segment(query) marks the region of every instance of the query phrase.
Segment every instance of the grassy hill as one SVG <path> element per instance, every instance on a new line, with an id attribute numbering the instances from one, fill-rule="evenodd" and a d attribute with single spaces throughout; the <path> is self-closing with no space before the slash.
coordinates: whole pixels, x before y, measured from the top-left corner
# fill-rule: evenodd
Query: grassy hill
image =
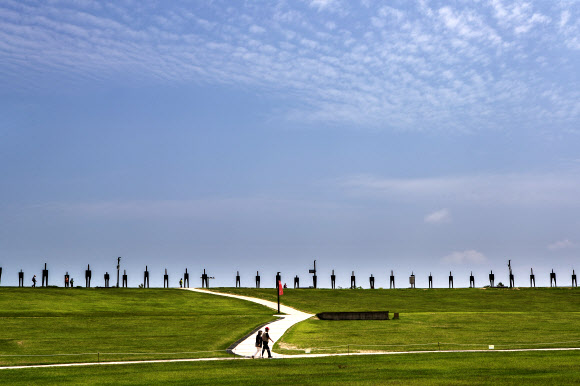
<path id="1" fill-rule="evenodd" d="M 94 353 L 99 352 L 102 361 L 226 356 L 224 349 L 259 324 L 272 319 L 272 310 L 248 302 L 186 291 L 155 289 L 112 289 L 12 288 L 2 287 L 0 293 L 0 364 L 19 364 L 97 361 Z M 441 342 L 441 349 L 484 348 L 493 343 L 498 348 L 558 346 L 580 347 L 580 291 L 563 288 L 553 288 L 512 290 L 475 289 L 395 290 L 285 290 L 282 303 L 310 312 L 360 310 L 387 310 L 401 313 L 401 320 L 379 321 L 325 321 L 310 319 L 294 327 L 283 336 L 275 349 L 288 353 L 303 353 L 305 348 L 333 347 L 319 352 L 357 351 L 436 349 L 427 343 Z M 500 352 L 490 351 L 482 353 L 447 353 L 358 356 L 281 360 L 244 360 L 211 362 L 89 366 L 85 367 L 0 370 L 0 384 L 146 384 L 159 383 L 184 384 L 345 384 L 375 384 L 388 383 L 421 384 L 578 384 L 580 377 L 580 351 L 552 352 Z M 223 288 L 219 290 L 276 300 L 274 289 Z M 90 353 L 86 355 L 41 356 L 47 354 L 75 354 Z M 182 353 L 165 355 L 159 353 Z"/>
<path id="2" fill-rule="evenodd" d="M 567 288 L 519 289 L 430 289 L 365 290 L 287 289 L 281 299 L 282 303 L 310 313 L 329 311 L 368 311 L 387 310 L 400 313 L 401 320 L 379 321 L 325 321 L 314 318 L 295 326 L 284 335 L 274 348 L 283 353 L 298 353 L 310 348 L 314 352 L 392 351 L 452 349 L 485 349 L 494 344 L 495 349 L 557 347 L 580 347 L 580 290 Z M 276 294 L 274 289 L 223 288 L 216 290 L 276 300 Z"/>
<path id="3" fill-rule="evenodd" d="M 152 359 L 190 357 L 226 356 L 225 348 L 260 324 L 273 319 L 271 310 L 256 304 L 240 300 L 173 289 L 108 289 L 18 288 L 0 287 L 0 364 L 22 364 Z M 163 353 L 186 353 L 169 355 Z"/>

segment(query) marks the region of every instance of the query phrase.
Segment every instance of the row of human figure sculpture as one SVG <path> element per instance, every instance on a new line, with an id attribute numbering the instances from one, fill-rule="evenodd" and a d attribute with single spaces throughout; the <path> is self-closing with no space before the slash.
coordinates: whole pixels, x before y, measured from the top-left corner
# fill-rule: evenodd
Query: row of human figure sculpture
<path id="1" fill-rule="evenodd" d="M 179 281 L 181 287 L 189 288 L 190 284 L 190 279 L 187 267 L 182 277 Z M 209 288 L 209 280 L 215 278 L 209 276 L 204 268 L 201 278 L 201 284 L 202 288 Z M 309 270 L 312 275 L 312 285 L 308 288 L 317 288 L 318 284 L 317 280 L 316 259 L 314 262 L 314 268 Z M 91 288 L 92 272 L 89 264 L 85 272 L 85 287 Z M 48 286 L 48 270 L 46 262 L 41 277 L 41 286 Z M 74 280 L 67 271 L 64 276 L 64 287 L 74 287 Z M 149 288 L 149 284 L 150 273 L 146 265 L 144 273 L 142 287 Z M 508 263 L 509 274 L 508 279 L 510 288 L 515 286 L 515 282 L 510 260 Z M 549 275 L 550 281 L 550 287 L 557 286 L 556 274 L 553 269 Z M 395 289 L 395 276 L 392 269 L 389 279 L 389 289 Z M 128 279 L 126 270 L 124 270 L 122 277 L 121 287 L 128 287 Z M 165 268 L 163 279 L 164 288 L 169 288 L 169 276 Z M 488 276 L 490 287 L 495 287 L 495 275 L 492 270 Z M 19 287 L 24 287 L 24 273 L 21 269 L 18 273 L 19 283 Z M 333 270 L 330 276 L 332 289 L 336 289 L 336 278 L 335 271 Z M 353 270 L 350 279 L 350 288 L 357 288 L 355 274 Z M 409 277 L 409 282 L 410 288 L 415 288 L 416 280 L 413 271 Z M 104 275 L 104 288 L 110 287 L 110 276 L 107 271 Z M 261 278 L 258 270 L 255 277 L 255 287 L 260 289 L 261 283 Z M 530 278 L 530 287 L 536 287 L 534 270 L 531 269 Z M 469 277 L 469 288 L 475 288 L 475 278 L 472 271 Z M 235 287 L 241 287 L 241 277 L 238 270 L 235 277 Z M 454 277 L 451 271 L 448 278 L 449 288 L 454 288 Z M 375 277 L 371 274 L 369 278 L 369 285 L 371 289 L 375 289 Z M 294 288 L 300 288 L 300 279 L 297 274 L 293 279 Z M 574 269 L 572 272 L 572 287 L 577 287 L 577 279 Z M 429 272 L 428 281 L 428 288 L 433 288 L 433 276 Z M 117 271 L 117 287 L 119 287 L 119 278 L 120 258 L 118 258 Z M 281 277 L 279 273 L 276 277 L 275 286 L 276 288 L 281 281 Z M 34 287 L 36 284 L 36 274 L 32 279 Z M 0 267 L 0 284 L 2 276 L 2 267 Z"/>

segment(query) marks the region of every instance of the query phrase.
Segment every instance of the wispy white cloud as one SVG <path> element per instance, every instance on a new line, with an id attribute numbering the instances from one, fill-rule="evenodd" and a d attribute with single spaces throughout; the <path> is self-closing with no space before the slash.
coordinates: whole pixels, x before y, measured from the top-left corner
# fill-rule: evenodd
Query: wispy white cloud
<path id="1" fill-rule="evenodd" d="M 251 25 L 249 29 L 251 33 L 258 34 L 260 34 L 266 32 L 266 31 L 264 28 L 254 24 L 255 25 Z"/>
<path id="2" fill-rule="evenodd" d="M 553 250 L 567 249 L 575 246 L 576 245 L 569 240 L 567 239 L 563 239 L 565 240 L 560 240 L 555 242 L 548 245 L 548 249 Z"/>
<path id="3" fill-rule="evenodd" d="M 337 4 L 337 0 L 309 0 L 309 6 L 318 9 L 319 11 L 333 6 Z"/>
<path id="4" fill-rule="evenodd" d="M 435 8 L 428 1 L 398 7 L 369 3 L 367 8 L 343 10 L 353 4 L 331 0 L 315 0 L 304 2 L 282 2 L 265 7 L 249 3 L 235 5 L 218 1 L 192 7 L 171 2 L 157 7 L 142 2 L 131 6 L 115 2 L 21 2 L 6 0 L 0 6 L 0 80 L 6 87 L 21 91 L 23 85 L 18 79 L 29 79 L 31 84 L 42 84 L 53 74 L 58 83 L 85 78 L 128 82 L 132 80 L 171 83 L 245 84 L 296 100 L 285 112 L 288 119 L 398 130 L 439 130 L 468 131 L 515 127 L 540 130 L 547 126 L 569 131 L 576 127 L 580 114 L 580 94 L 575 69 L 578 65 L 579 7 L 572 3 L 539 10 L 531 3 L 517 2 L 507 5 L 500 1 Z M 556 78 L 550 68 L 560 68 Z"/>
<path id="5" fill-rule="evenodd" d="M 464 251 L 457 251 L 450 254 L 442 258 L 440 262 L 447 264 L 484 264 L 487 260 L 486 256 L 482 253 L 475 250 L 466 250 Z"/>
<path id="6" fill-rule="evenodd" d="M 424 222 L 433 224 L 450 222 L 451 221 L 451 217 L 450 213 L 448 209 L 444 208 L 444 209 L 439 210 L 429 214 L 424 217 Z"/>

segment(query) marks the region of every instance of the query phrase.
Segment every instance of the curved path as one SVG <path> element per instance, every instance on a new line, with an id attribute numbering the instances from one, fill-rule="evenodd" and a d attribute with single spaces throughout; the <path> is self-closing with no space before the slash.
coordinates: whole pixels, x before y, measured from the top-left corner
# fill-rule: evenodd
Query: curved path
<path id="1" fill-rule="evenodd" d="M 284 333 L 288 329 L 295 324 L 314 316 L 313 314 L 309 314 L 284 305 L 280 305 L 280 311 L 286 315 L 277 315 L 280 319 L 267 324 L 261 327 L 263 330 L 267 325 L 270 329 L 269 333 L 274 342 L 269 345 L 271 349 L 274 344 Z M 271 301 L 245 296 L 215 292 L 197 288 L 188 288 L 187 290 L 202 293 L 235 298 L 253 302 L 273 309 L 277 311 L 277 303 Z M 255 333 L 251 333 L 240 342 L 232 348 L 233 353 L 245 357 L 250 357 L 256 352 L 255 343 Z M 282 355 L 272 352 L 273 357 L 282 357 Z"/>

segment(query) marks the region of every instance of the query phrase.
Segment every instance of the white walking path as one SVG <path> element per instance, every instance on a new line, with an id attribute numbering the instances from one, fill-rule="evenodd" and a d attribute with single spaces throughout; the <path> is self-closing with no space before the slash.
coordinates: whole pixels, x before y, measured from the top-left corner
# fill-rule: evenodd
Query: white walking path
<path id="1" fill-rule="evenodd" d="M 283 355 L 272 352 L 273 358 L 307 358 L 355 355 L 394 355 L 415 354 L 438 353 L 454 353 L 501 352 L 558 351 L 579 351 L 580 348 L 539 348 L 537 349 L 515 349 L 493 350 L 442 350 L 389 352 L 322 354 Z M 121 365 L 178 362 L 225 361 L 228 360 L 241 360 L 237 357 L 227 357 L 225 358 L 207 358 L 185 359 L 151 360 L 133 361 L 99 362 L 53 364 L 14 366 L 1 366 L 0 370 L 34 368 L 68 367 L 77 366 Z M 281 305 L 279 310 L 287 315 L 277 315 L 281 319 L 267 324 L 271 330 L 271 336 L 274 341 L 278 340 L 289 327 L 314 315 L 308 314 L 287 306 Z M 247 358 L 254 354 L 255 350 L 255 334 L 252 334 L 241 341 L 232 350 L 235 354 Z M 257 303 L 277 310 L 277 303 L 261 299 L 237 295 L 213 292 L 201 289 L 187 289 L 192 291 L 221 296 L 237 298 Z"/>
<path id="2" fill-rule="evenodd" d="M 269 327 L 270 336 L 274 342 L 270 342 L 270 348 L 272 348 L 275 342 L 291 327 L 296 324 L 315 315 L 309 314 L 284 305 L 280 305 L 280 312 L 286 315 L 275 315 L 281 318 L 264 326 L 263 325 L 262 330 L 266 327 Z M 190 291 L 216 295 L 240 299 L 256 303 L 273 309 L 277 311 L 278 307 L 276 302 L 250 297 L 238 295 L 214 292 L 202 289 L 194 288 L 189 288 Z M 256 352 L 255 343 L 255 334 L 251 334 L 232 349 L 234 353 L 241 356 L 250 357 Z M 282 357 L 282 355 L 272 352 L 272 356 L 277 357 Z"/>

